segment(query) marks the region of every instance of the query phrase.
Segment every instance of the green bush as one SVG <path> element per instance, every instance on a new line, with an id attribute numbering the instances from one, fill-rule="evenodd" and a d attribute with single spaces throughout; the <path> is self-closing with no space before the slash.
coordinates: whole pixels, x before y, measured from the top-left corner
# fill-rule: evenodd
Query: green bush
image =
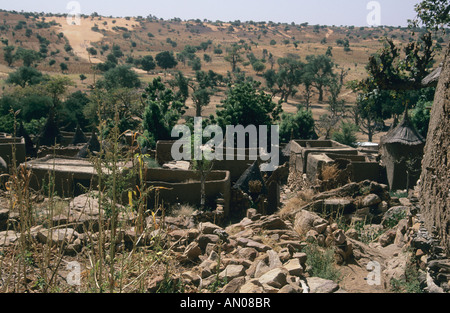
<path id="1" fill-rule="evenodd" d="M 350 147 L 354 147 L 356 146 L 357 138 L 356 134 L 358 130 L 358 126 L 354 124 L 345 122 L 342 122 L 341 127 L 339 131 L 333 133 L 332 138 L 333 140 L 345 145 L 352 146 Z"/>
<path id="2" fill-rule="evenodd" d="M 289 142 L 291 139 L 311 139 L 315 136 L 314 127 L 314 121 L 311 110 L 299 109 L 296 114 L 288 113 L 283 113 L 281 117 L 280 130 L 280 142 L 285 143 Z"/>

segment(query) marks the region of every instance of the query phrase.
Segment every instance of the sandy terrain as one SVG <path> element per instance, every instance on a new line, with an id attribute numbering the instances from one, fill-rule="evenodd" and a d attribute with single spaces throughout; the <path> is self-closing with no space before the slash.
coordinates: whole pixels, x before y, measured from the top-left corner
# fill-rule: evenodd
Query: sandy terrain
<path id="1" fill-rule="evenodd" d="M 137 21 L 132 20 L 109 18 L 102 17 L 100 21 L 98 18 L 82 18 L 79 25 L 72 25 L 68 23 L 66 18 L 62 17 L 55 17 L 56 22 L 62 25 L 60 28 L 69 41 L 73 49 L 74 54 L 83 59 L 89 60 L 89 56 L 85 48 L 91 47 L 91 42 L 97 42 L 103 39 L 103 34 L 92 30 L 92 27 L 96 26 L 101 30 L 115 32 L 112 28 L 116 26 L 119 27 L 125 27 L 129 29 L 134 26 L 138 25 Z M 95 57 L 91 57 L 91 63 L 99 63 L 103 61 Z M 102 24 L 107 21 L 106 25 Z"/>

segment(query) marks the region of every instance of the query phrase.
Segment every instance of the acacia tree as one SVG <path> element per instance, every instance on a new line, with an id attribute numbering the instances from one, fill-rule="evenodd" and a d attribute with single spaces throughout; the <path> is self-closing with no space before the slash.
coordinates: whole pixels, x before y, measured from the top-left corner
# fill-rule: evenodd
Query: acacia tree
<path id="1" fill-rule="evenodd" d="M 312 86 L 317 89 L 319 96 L 319 102 L 323 101 L 324 93 L 325 88 L 335 76 L 333 72 L 334 63 L 332 62 L 331 58 L 325 55 L 320 55 L 316 56 L 314 55 L 310 55 L 306 57 L 307 63 L 305 66 L 305 71 L 308 71 L 313 79 L 312 80 Z"/>
<path id="2" fill-rule="evenodd" d="M 271 89 L 273 96 L 280 94 L 281 99 L 279 100 L 282 102 L 287 102 L 289 97 L 295 95 L 296 91 L 297 93 L 296 87 L 301 83 L 304 69 L 305 65 L 297 57 L 293 56 L 278 59 L 278 63 L 280 68 L 278 72 L 274 71 L 273 69 L 266 71 L 265 76 L 267 86 Z"/>
<path id="3" fill-rule="evenodd" d="M 224 57 L 225 61 L 229 62 L 231 64 L 232 68 L 232 72 L 236 72 L 237 66 L 237 64 L 243 62 L 243 59 L 240 50 L 242 48 L 240 45 L 234 44 L 233 46 L 227 49 L 227 55 Z"/>

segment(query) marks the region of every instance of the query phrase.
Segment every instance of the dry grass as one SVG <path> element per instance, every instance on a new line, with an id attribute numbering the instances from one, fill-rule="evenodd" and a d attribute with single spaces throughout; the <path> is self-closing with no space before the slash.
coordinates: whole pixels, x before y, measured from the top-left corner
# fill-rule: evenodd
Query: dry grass
<path id="1" fill-rule="evenodd" d="M 337 178 L 339 174 L 340 170 L 338 168 L 337 164 L 327 164 L 323 166 L 321 171 L 321 175 L 320 175 L 322 180 L 325 181 L 333 180 Z"/>
<path id="2" fill-rule="evenodd" d="M 197 209 L 189 205 L 183 204 L 177 209 L 173 210 L 171 215 L 176 216 L 184 217 L 188 217 L 192 215 L 192 213 Z"/>
<path id="3" fill-rule="evenodd" d="M 299 209 L 312 201 L 312 199 L 315 193 L 312 189 L 307 189 L 305 190 L 299 191 L 296 196 L 292 198 L 279 210 L 279 214 L 282 218 L 286 218 L 290 216 L 294 213 Z"/>

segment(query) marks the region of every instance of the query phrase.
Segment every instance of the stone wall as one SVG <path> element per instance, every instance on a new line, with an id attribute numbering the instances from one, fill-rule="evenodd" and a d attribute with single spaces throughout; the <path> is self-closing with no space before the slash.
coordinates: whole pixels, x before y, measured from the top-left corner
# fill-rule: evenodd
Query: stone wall
<path id="1" fill-rule="evenodd" d="M 196 206 L 200 204 L 201 195 L 200 193 L 201 187 L 199 174 L 194 171 L 181 170 L 163 169 L 148 169 L 146 175 L 146 186 L 163 187 L 165 188 L 158 191 L 160 203 L 173 204 L 181 203 L 182 204 L 190 204 Z M 225 216 L 227 216 L 230 208 L 230 190 L 231 188 L 230 175 L 228 171 L 211 171 L 207 177 L 205 188 L 207 201 L 213 201 L 220 198 L 224 199 L 224 205 Z"/>

